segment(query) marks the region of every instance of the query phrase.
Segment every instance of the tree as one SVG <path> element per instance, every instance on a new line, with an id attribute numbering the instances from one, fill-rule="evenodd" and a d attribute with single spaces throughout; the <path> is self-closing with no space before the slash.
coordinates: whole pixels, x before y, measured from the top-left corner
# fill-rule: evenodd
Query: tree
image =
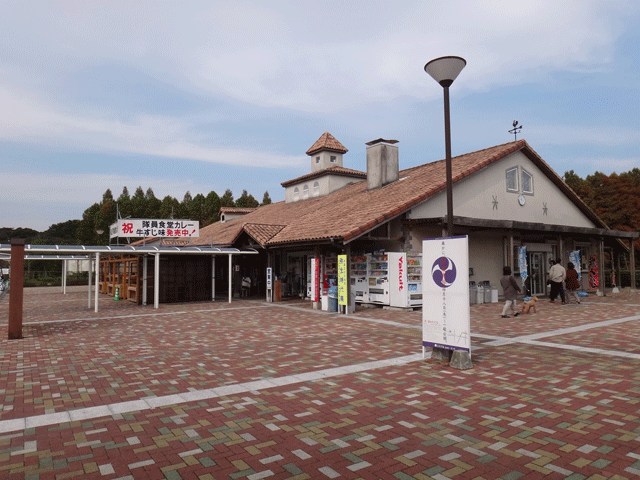
<path id="1" fill-rule="evenodd" d="M 129 194 L 128 190 L 125 185 L 121 194 L 117 200 L 117 208 L 119 212 L 121 218 L 126 218 L 132 216 L 131 205 L 131 198 Z"/>
<path id="2" fill-rule="evenodd" d="M 220 198 L 215 191 L 211 191 L 205 198 L 204 205 L 204 223 L 200 226 L 205 226 L 217 222 L 219 219 L 219 213 L 221 202 Z"/>
<path id="3" fill-rule="evenodd" d="M 103 195 L 103 197 L 102 202 L 104 203 L 108 201 L 113 201 L 114 199 L 112 193 L 110 189 L 107 189 Z"/>
<path id="4" fill-rule="evenodd" d="M 31 239 L 34 239 L 38 236 L 39 232 L 35 230 L 28 228 L 14 228 L 4 227 L 0 229 L 0 243 L 6 244 L 10 243 L 12 238 L 24 238 L 27 243 L 32 243 Z"/>
<path id="5" fill-rule="evenodd" d="M 136 190 L 134 194 L 131 198 L 131 216 L 134 218 L 145 218 L 147 203 L 144 191 L 140 185 Z"/>
<path id="6" fill-rule="evenodd" d="M 255 208 L 259 206 L 259 204 L 255 198 L 252 195 L 248 194 L 247 190 L 243 190 L 242 195 L 237 199 L 235 203 L 236 207 L 243 208 Z"/>
<path id="7" fill-rule="evenodd" d="M 586 192 L 585 188 L 587 183 L 581 178 L 572 170 L 564 173 L 564 180 L 579 196 L 584 197 Z"/>
<path id="8" fill-rule="evenodd" d="M 197 194 L 192 200 L 189 204 L 188 209 L 188 218 L 194 221 L 198 221 L 200 225 L 204 225 L 204 209 L 205 197 L 201 194 Z"/>
<path id="9" fill-rule="evenodd" d="M 166 219 L 170 219 L 179 218 L 180 202 L 174 197 L 168 195 L 163 198 L 161 202 L 159 218 Z"/>
<path id="10" fill-rule="evenodd" d="M 231 207 L 235 206 L 232 191 L 228 188 L 220 199 L 221 208 L 222 207 Z"/>
<path id="11" fill-rule="evenodd" d="M 261 205 L 268 205 L 272 203 L 272 201 L 269 195 L 268 191 L 265 191 Z"/>
<path id="12" fill-rule="evenodd" d="M 145 194 L 146 206 L 145 218 L 153 219 L 156 218 L 161 218 L 160 214 L 161 206 L 161 201 L 157 198 L 156 198 L 152 189 L 148 188 Z"/>
<path id="13" fill-rule="evenodd" d="M 77 236 L 77 230 L 82 220 L 68 220 L 68 221 L 51 225 L 43 234 L 43 237 L 48 240 L 44 244 L 74 244 L 78 243 Z"/>
<path id="14" fill-rule="evenodd" d="M 100 210 L 101 206 L 99 203 L 95 203 L 83 212 L 83 217 L 78 227 L 76 236 L 80 243 L 86 245 L 93 245 L 97 244 L 98 240 L 94 225 L 95 225 L 95 216 Z"/>

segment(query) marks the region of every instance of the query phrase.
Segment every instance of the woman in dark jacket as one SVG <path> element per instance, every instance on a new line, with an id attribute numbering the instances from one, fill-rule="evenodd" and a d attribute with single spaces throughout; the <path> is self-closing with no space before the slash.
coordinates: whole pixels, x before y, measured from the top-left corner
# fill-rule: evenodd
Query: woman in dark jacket
<path id="1" fill-rule="evenodd" d="M 577 304 L 581 304 L 579 297 L 577 296 L 577 292 L 580 288 L 580 285 L 577 272 L 573 263 L 569 262 L 568 264 L 568 268 L 566 272 L 566 276 L 565 283 L 568 294 L 567 303 L 571 303 L 571 298 L 573 298 Z"/>
<path id="2" fill-rule="evenodd" d="M 516 304 L 517 294 L 521 292 L 521 290 L 512 274 L 511 269 L 508 265 L 503 268 L 503 276 L 500 281 L 502 287 L 504 292 L 505 302 L 502 312 L 502 318 L 510 318 L 507 314 L 510 308 L 516 318 L 521 313 L 516 311 Z"/>

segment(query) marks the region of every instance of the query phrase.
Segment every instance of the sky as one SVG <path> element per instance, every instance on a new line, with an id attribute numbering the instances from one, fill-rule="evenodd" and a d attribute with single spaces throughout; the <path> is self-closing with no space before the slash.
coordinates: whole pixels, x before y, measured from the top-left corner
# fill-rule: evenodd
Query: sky
<path id="1" fill-rule="evenodd" d="M 616 0 L 484 1 L 457 0 L 331 1 L 60 1 L 0 0 L 0 227 L 24 227 L 43 231 L 53 224 L 79 218 L 109 188 L 117 199 L 126 185 L 132 195 L 138 186 L 152 189 L 156 197 L 219 193 L 230 188 L 237 199 L 245 189 L 260 202 L 267 191 L 274 202 L 285 199 L 282 182 L 310 172 L 310 158 L 304 153 L 327 130 L 350 151 L 343 158 L 345 167 L 366 171 L 366 142 L 379 138 L 398 140 L 401 169 L 445 158 L 443 90 L 423 69 L 428 60 L 454 54 L 468 62 L 450 89 L 452 152 L 453 156 L 512 141 L 511 126 L 516 119 L 523 128 L 519 134 L 560 176 L 571 169 L 583 178 L 596 172 L 621 173 L 640 166 L 640 2 Z"/>

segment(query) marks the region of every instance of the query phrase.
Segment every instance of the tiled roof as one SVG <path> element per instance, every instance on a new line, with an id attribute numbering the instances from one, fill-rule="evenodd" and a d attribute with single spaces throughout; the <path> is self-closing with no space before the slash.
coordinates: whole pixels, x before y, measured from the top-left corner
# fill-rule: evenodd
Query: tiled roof
<path id="1" fill-rule="evenodd" d="M 257 242 L 263 245 L 269 241 L 275 236 L 283 229 L 287 227 L 284 225 L 274 225 L 256 224 L 250 223 L 252 224 L 245 224 L 243 228 L 245 232 L 249 235 Z"/>
<path id="2" fill-rule="evenodd" d="M 221 213 L 238 214 L 245 214 L 253 212 L 256 208 L 252 208 L 230 207 L 221 207 L 219 211 L 220 215 Z"/>
<path id="3" fill-rule="evenodd" d="M 333 239 L 345 241 L 351 240 L 406 211 L 446 188 L 445 161 L 441 160 L 400 171 L 398 180 L 379 189 L 367 190 L 367 182 L 363 180 L 356 182 L 326 196 L 288 203 L 280 202 L 264 206 L 251 213 L 224 224 L 214 224 L 200 230 L 200 238 L 206 244 L 225 246 L 232 245 L 244 229 L 256 240 L 265 246 Z M 562 180 L 531 148 L 523 139 L 452 158 L 452 178 L 454 183 L 463 179 L 494 162 L 520 150 L 537 165 L 588 215 L 589 210 Z M 590 216 L 598 225 L 603 223 L 591 212 Z"/>
<path id="4" fill-rule="evenodd" d="M 307 155 L 312 155 L 318 152 L 323 151 L 331 151 L 339 153 L 346 153 L 348 150 L 328 132 L 325 132 L 306 152 Z"/>
<path id="5" fill-rule="evenodd" d="M 358 170 L 351 169 L 336 165 L 331 167 L 307 174 L 281 183 L 282 186 L 285 187 L 327 175 L 334 175 L 346 177 L 352 177 L 362 179 L 366 179 L 366 173 Z"/>

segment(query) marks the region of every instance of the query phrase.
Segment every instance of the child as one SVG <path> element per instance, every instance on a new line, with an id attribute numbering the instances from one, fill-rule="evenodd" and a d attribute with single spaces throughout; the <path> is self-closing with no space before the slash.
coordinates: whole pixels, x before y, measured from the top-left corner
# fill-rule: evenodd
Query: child
<path id="1" fill-rule="evenodd" d="M 516 303 L 517 293 L 522 292 L 515 279 L 511 274 L 511 269 L 508 265 L 503 268 L 503 276 L 500 281 L 500 283 L 503 289 L 505 298 L 505 304 L 502 311 L 502 318 L 510 318 L 507 314 L 508 309 L 511 309 L 515 317 L 519 316 L 521 313 L 516 311 Z"/>

